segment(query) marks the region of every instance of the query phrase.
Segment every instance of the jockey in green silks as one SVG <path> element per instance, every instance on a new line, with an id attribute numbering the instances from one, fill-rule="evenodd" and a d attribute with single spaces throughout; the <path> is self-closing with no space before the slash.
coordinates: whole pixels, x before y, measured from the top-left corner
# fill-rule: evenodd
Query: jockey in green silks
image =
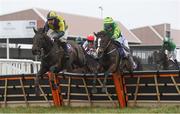
<path id="1" fill-rule="evenodd" d="M 110 17 L 106 17 L 104 20 L 104 31 L 106 31 L 109 37 L 120 43 L 120 44 L 123 46 L 119 48 L 125 47 L 123 49 L 124 52 L 122 52 L 126 55 L 124 56 L 130 59 L 129 60 L 133 66 L 133 68 L 134 70 L 137 66 L 132 57 L 130 54 L 130 50 L 127 39 L 122 35 L 120 28 L 117 22 L 116 22 Z"/>
<path id="2" fill-rule="evenodd" d="M 168 37 L 165 37 L 163 41 L 163 43 L 162 48 L 165 53 L 166 49 L 168 52 L 169 53 L 166 53 L 169 59 L 170 58 L 172 57 L 172 58 L 177 65 L 178 65 L 178 63 L 176 57 L 177 55 L 176 44 L 172 41 L 173 40 Z"/>

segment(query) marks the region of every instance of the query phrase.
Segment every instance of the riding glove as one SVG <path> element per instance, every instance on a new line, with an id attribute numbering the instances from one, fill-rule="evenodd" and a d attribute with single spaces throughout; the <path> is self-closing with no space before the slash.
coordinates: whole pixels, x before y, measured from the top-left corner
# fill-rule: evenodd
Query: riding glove
<path id="1" fill-rule="evenodd" d="M 116 37 L 114 36 L 112 36 L 112 39 L 116 39 Z"/>
<path id="2" fill-rule="evenodd" d="M 58 33 L 57 37 L 60 38 L 61 37 L 66 33 L 63 31 L 59 31 L 61 32 L 56 32 Z"/>

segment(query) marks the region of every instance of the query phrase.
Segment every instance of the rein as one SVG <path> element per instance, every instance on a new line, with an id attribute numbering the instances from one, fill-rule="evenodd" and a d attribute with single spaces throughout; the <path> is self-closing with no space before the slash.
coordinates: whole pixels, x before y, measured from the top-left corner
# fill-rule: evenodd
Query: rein
<path id="1" fill-rule="evenodd" d="M 118 49 L 115 48 L 110 51 L 106 53 L 108 55 L 116 51 Z M 108 47 L 109 47 L 112 42 L 112 40 L 110 40 L 107 45 L 105 49 L 105 51 L 106 51 Z M 99 57 L 98 58 L 98 59 L 103 57 L 104 54 Z"/>
<path id="2" fill-rule="evenodd" d="M 43 55 L 43 56 L 41 57 L 46 58 L 49 56 L 52 49 L 48 52 L 48 53 Z"/>
<path id="3" fill-rule="evenodd" d="M 115 50 L 116 52 L 116 48 L 114 48 L 114 49 L 107 53 L 108 54 L 110 54 L 114 52 Z"/>

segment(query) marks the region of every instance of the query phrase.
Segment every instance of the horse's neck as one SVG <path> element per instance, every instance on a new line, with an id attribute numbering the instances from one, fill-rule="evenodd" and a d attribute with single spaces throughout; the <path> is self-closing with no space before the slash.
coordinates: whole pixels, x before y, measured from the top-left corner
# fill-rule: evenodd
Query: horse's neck
<path id="1" fill-rule="evenodd" d="M 51 43 L 51 41 L 47 41 L 46 45 L 44 47 L 44 53 L 47 54 L 52 50 L 54 44 Z"/>
<path id="2" fill-rule="evenodd" d="M 106 52 L 108 53 L 109 52 L 113 50 L 113 49 L 117 49 L 118 48 L 114 43 L 113 41 L 110 41 L 110 44 L 106 44 L 109 45 L 107 48 Z"/>

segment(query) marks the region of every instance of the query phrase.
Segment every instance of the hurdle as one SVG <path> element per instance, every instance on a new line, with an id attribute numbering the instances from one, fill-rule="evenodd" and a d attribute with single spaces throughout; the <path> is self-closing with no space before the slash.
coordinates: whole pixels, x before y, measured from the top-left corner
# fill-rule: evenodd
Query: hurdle
<path id="1" fill-rule="evenodd" d="M 121 108 L 123 108 L 127 105 L 126 104 L 124 89 L 122 82 L 122 79 L 120 75 L 116 73 L 110 73 L 110 75 L 112 79 L 114 82 L 115 87 L 117 96 L 118 98 L 118 102 Z M 62 87 L 57 88 L 59 89 L 53 90 L 52 87 L 52 86 L 50 83 L 51 87 L 52 94 L 54 101 L 54 105 L 57 106 L 62 106 L 63 103 L 61 102 L 63 102 L 62 97 L 59 93 L 61 93 L 58 91 L 62 91 L 60 89 Z M 64 77 L 64 76 L 80 78 L 91 78 L 95 75 L 93 74 L 86 74 L 74 73 L 70 73 L 62 72 L 64 73 L 60 73 L 59 75 Z M 56 75 L 54 73 L 48 72 L 49 79 L 51 77 L 53 77 Z M 58 83 L 59 81 L 57 77 L 55 78 L 54 79 L 55 84 L 59 85 Z M 102 73 L 97 75 L 100 77 L 102 77 L 105 75 Z M 89 96 L 90 92 L 89 94 L 86 86 L 86 92 L 88 93 Z M 83 81 L 85 85 L 86 85 L 84 79 Z M 102 86 L 102 83 L 101 84 Z"/>
<path id="2" fill-rule="evenodd" d="M 98 74 L 96 86 L 99 92 L 93 94 L 91 93 L 92 85 L 92 81 L 94 74 L 85 74 L 77 73 L 61 72 L 53 79 L 57 80 L 54 82 L 59 86 L 58 90 L 52 90 L 49 76 L 54 75 L 50 73 L 45 74 L 43 78 L 40 78 L 40 85 L 39 87 L 41 92 L 40 96 L 35 96 L 34 85 L 35 74 L 28 74 L 6 75 L 0 75 L 0 106 L 3 107 L 14 105 L 27 106 L 41 105 L 44 106 L 93 106 L 118 107 L 123 108 L 127 106 L 144 106 L 155 105 L 153 106 L 162 105 L 180 105 L 180 70 L 169 70 L 167 71 L 144 71 L 124 72 L 120 75 L 115 73 L 115 74 L 110 73 L 108 77 L 106 86 L 107 90 L 105 93 L 101 92 L 102 84 L 104 77 L 104 73 Z"/>

